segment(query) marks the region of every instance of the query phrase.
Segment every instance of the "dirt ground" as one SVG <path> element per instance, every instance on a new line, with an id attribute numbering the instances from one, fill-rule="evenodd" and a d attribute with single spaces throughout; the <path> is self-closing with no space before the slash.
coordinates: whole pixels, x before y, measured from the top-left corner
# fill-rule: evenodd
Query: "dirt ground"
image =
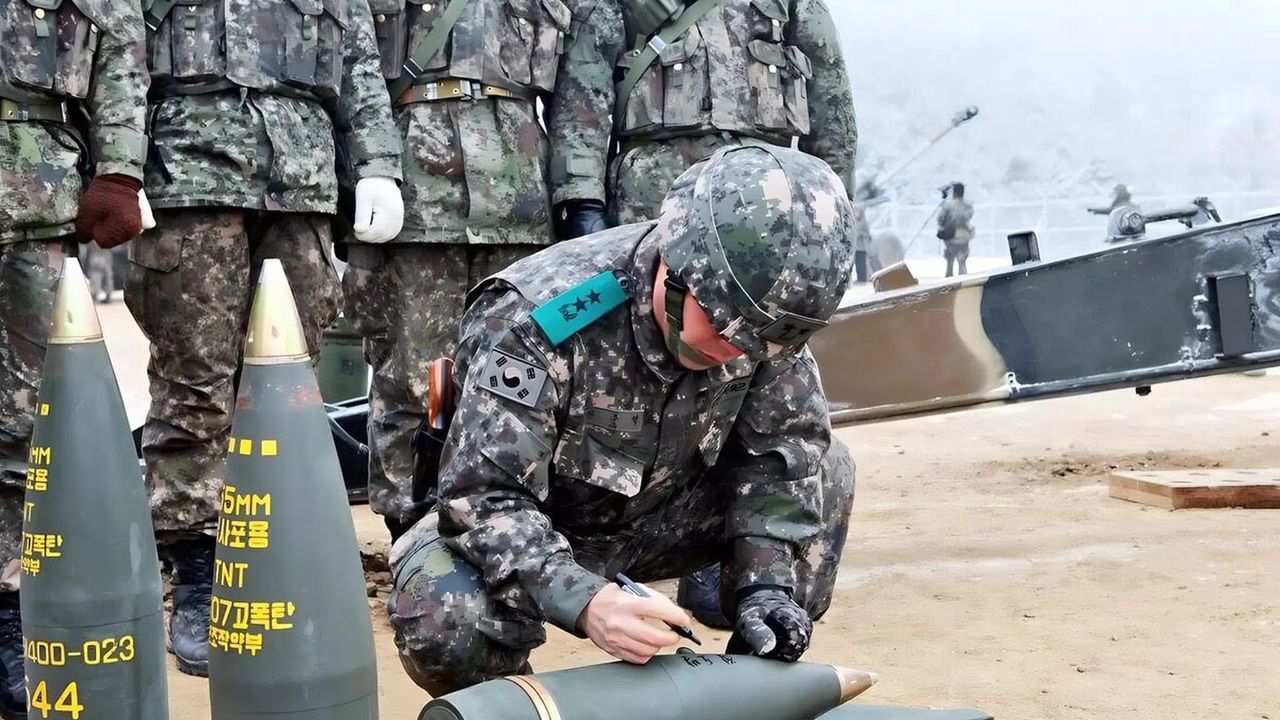
<path id="1" fill-rule="evenodd" d="M 1280 719 L 1280 511 L 1160 511 L 1106 497 L 1105 476 L 1111 468 L 1280 467 L 1280 372 L 1261 379 L 1236 375 L 1160 386 L 1147 398 L 1119 392 L 840 429 L 859 462 L 858 495 L 834 608 L 819 625 L 809 659 L 878 671 L 881 683 L 864 697 L 868 702 L 938 706 L 977 706 L 1010 720 L 1221 718 L 1225 720 Z M 120 302 L 103 308 L 104 324 L 133 421 L 145 414 L 145 346 Z M 383 720 L 413 720 L 426 698 L 401 672 L 384 613 L 374 608 Z M 554 631 L 551 642 L 533 656 L 536 670 L 547 670 L 604 660 L 589 644 Z M 171 717 L 192 720 L 208 718 L 207 683 L 170 672 Z M 355 508 L 358 530 L 371 551 L 382 545 L 382 529 L 365 508 Z M 703 629 L 713 648 L 726 636 Z"/>

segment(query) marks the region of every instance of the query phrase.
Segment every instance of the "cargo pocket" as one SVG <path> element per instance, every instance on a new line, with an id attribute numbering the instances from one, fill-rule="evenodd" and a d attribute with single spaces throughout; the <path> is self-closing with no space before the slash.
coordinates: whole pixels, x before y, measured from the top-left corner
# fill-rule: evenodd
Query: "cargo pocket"
<path id="1" fill-rule="evenodd" d="M 64 13 L 60 18 L 58 25 L 58 52 L 55 88 L 58 93 L 67 97 L 82 99 L 88 96 L 92 77 L 93 61 L 99 46 L 100 30 L 93 20 L 78 10 L 68 14 Z"/>
<path id="2" fill-rule="evenodd" d="M 571 430 L 565 433 L 557 450 L 554 466 L 558 476 L 576 480 L 627 498 L 635 497 L 642 490 L 646 467 L 646 461 L 622 450 L 611 447 L 594 430 L 580 431 Z"/>
<path id="3" fill-rule="evenodd" d="M 408 37 L 407 16 L 405 9 L 405 0 L 371 0 L 370 5 L 373 16 L 375 33 L 380 53 L 382 75 L 387 79 L 396 79 L 402 74 L 403 66 L 407 56 L 407 41 Z"/>
<path id="4" fill-rule="evenodd" d="M 323 0 L 324 11 L 318 21 L 318 34 L 316 68 L 313 89 L 322 98 L 335 97 L 340 95 L 344 68 L 344 35 L 349 29 L 348 0 Z"/>
<path id="5" fill-rule="evenodd" d="M 758 128 L 774 132 L 786 132 L 788 128 L 783 82 L 786 63 L 784 45 L 758 39 L 749 42 L 749 51 L 753 60 L 749 70 L 750 83 L 755 103 L 755 123 Z"/>
<path id="6" fill-rule="evenodd" d="M 17 0 L 0 11 L 10 16 L 0 21 L 7 22 L 12 33 L 0 46 L 0 62 L 18 85 L 33 89 L 50 91 L 54 89 L 57 65 L 59 34 L 59 10 L 62 0 Z"/>
<path id="7" fill-rule="evenodd" d="M 549 468 L 552 450 L 540 440 L 538 433 L 528 427 L 508 411 L 498 406 L 484 424 L 485 432 L 480 435 L 480 452 L 498 467 L 521 483 L 540 502 L 547 500 L 549 490 Z"/>
<path id="8" fill-rule="evenodd" d="M 785 52 L 788 70 L 784 79 L 785 105 L 791 133 L 800 136 L 809 135 L 811 128 L 811 121 L 809 109 L 808 85 L 813 74 L 811 61 L 798 47 L 787 46 Z"/>
<path id="9" fill-rule="evenodd" d="M 537 39 L 541 10 L 539 0 L 505 0 L 505 25 L 501 33 L 499 62 L 505 78 L 511 83 L 520 87 L 529 87 L 532 83 L 532 58 Z"/>
<path id="10" fill-rule="evenodd" d="M 693 28 L 683 39 L 666 47 L 658 58 L 663 70 L 664 97 L 663 110 L 663 123 L 666 128 L 681 128 L 701 125 L 706 114 L 711 108 L 707 106 L 710 98 L 707 59 L 702 49 L 703 44 L 700 32 Z"/>
<path id="11" fill-rule="evenodd" d="M 571 12 L 561 0 L 541 0 L 542 16 L 537 20 L 531 64 L 532 68 L 532 87 L 548 93 L 554 91 L 559 66 L 559 62 L 565 47 L 565 34 L 569 29 L 572 17 Z"/>
<path id="12" fill-rule="evenodd" d="M 176 272 L 181 260 L 184 238 L 180 233 L 151 231 L 131 241 L 128 246 L 130 263 L 125 288 L 125 303 L 151 342 L 164 337 L 172 343 L 174 334 L 171 323 L 165 323 L 166 311 L 172 304 L 172 298 L 182 296 L 182 273 Z M 162 223 L 168 218 L 161 217 Z"/>
<path id="13" fill-rule="evenodd" d="M 406 59 L 412 55 L 423 42 L 443 13 L 447 0 L 408 0 L 407 11 L 407 19 L 408 33 L 405 54 Z M 429 60 L 423 67 L 425 72 L 431 72 L 443 70 L 448 67 L 452 33 L 450 39 Z"/>
<path id="14" fill-rule="evenodd" d="M 217 0 L 178 0 L 157 32 L 148 33 L 153 76 L 169 76 L 187 82 L 200 82 L 223 78 L 226 73 L 226 58 L 222 48 L 224 26 L 223 3 Z"/>

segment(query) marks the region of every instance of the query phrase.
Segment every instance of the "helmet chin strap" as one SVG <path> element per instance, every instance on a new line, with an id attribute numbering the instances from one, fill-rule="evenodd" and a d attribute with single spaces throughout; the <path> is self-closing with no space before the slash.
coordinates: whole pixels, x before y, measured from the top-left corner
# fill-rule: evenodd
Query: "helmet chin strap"
<path id="1" fill-rule="evenodd" d="M 668 331 L 665 338 L 668 350 L 676 357 L 684 359 L 699 366 L 712 367 L 720 364 L 682 340 L 684 306 L 687 288 L 677 275 L 668 268 L 664 283 L 666 291 L 664 313 L 667 319 Z"/>

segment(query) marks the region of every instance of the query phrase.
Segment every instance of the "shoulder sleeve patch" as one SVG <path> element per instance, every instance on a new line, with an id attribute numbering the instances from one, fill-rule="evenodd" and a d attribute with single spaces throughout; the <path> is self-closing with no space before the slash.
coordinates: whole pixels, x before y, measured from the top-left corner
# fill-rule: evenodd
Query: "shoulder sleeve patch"
<path id="1" fill-rule="evenodd" d="M 494 349 L 489 353 L 486 365 L 479 382 L 482 388 L 494 394 L 528 407 L 536 407 L 548 378 L 548 371 L 543 368 Z"/>
<path id="2" fill-rule="evenodd" d="M 570 337 L 591 325 L 628 300 L 629 294 L 623 281 L 613 272 L 604 272 L 574 287 L 535 309 L 530 317 L 554 347 L 558 346 Z"/>

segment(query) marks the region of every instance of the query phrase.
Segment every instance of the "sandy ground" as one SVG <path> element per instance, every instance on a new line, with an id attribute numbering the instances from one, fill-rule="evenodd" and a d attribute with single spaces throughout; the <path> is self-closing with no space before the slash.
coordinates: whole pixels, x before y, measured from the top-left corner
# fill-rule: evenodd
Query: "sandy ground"
<path id="1" fill-rule="evenodd" d="M 1280 373 L 1265 378 L 1229 376 L 1157 387 L 1146 399 L 1120 392 L 846 428 L 838 434 L 853 447 L 860 469 L 857 503 L 834 608 L 820 624 L 809 660 L 846 664 L 880 672 L 882 682 L 865 697 L 872 702 L 943 706 L 979 706 L 1005 719 L 1280 719 L 1280 511 L 1162 511 L 1107 498 L 1104 479 L 1110 468 L 1280 467 Z M 119 302 L 103 308 L 104 325 L 134 422 L 145 412 L 145 345 Z M 383 720 L 413 720 L 426 697 L 402 673 L 383 613 L 374 609 Z M 604 660 L 590 645 L 553 631 L 551 642 L 534 655 L 535 668 L 545 670 Z M 200 720 L 208 717 L 207 683 L 172 672 L 170 676 L 173 718 Z M 363 507 L 353 510 L 361 536 L 371 549 L 383 544 L 381 527 Z M 726 636 L 703 629 L 713 648 Z"/>

